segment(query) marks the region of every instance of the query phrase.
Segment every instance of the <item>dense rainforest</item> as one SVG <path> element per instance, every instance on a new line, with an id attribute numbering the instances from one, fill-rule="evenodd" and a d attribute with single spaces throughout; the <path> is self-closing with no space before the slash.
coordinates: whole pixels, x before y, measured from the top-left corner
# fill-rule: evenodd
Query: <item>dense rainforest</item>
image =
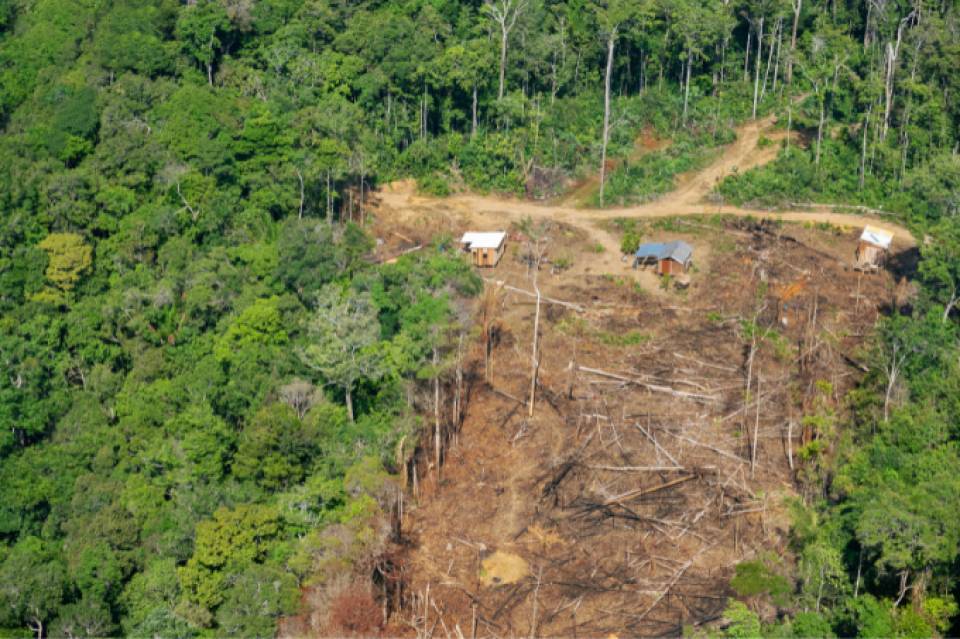
<path id="1" fill-rule="evenodd" d="M 437 380 L 450 378 L 459 336 L 470 336 L 464 303 L 482 284 L 445 241 L 389 264 L 374 264 L 367 209 L 372 191 L 389 180 L 410 177 L 426 192 L 440 195 L 464 188 L 536 197 L 555 195 L 569 178 L 601 171 L 599 206 L 650 199 L 732 137 L 732 124 L 771 113 L 802 137 L 770 164 L 719 184 L 717 197 L 765 206 L 807 201 L 870 206 L 909 224 L 921 241 L 915 301 L 880 318 L 863 385 L 847 400 L 850 420 L 820 409 L 807 416 L 824 436 L 807 451 L 794 518 L 794 567 L 743 569 L 732 586 L 745 597 L 774 593 L 784 614 L 771 626 L 737 601 L 728 610 L 727 636 L 923 636 L 957 634 L 960 587 L 960 312 L 960 2 L 938 0 L 0 0 L 0 630 L 4 636 L 99 637 L 273 636 L 278 617 L 296 612 L 302 589 L 368 573 L 386 546 L 397 474 L 416 442 Z M 674 141 L 669 149 L 630 162 L 632 142 L 643 130 Z"/>

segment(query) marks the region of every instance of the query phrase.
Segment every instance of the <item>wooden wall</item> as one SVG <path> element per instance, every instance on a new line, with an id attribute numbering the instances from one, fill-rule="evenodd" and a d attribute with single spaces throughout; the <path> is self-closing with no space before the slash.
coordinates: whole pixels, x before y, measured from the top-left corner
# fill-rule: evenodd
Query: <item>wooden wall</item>
<path id="1" fill-rule="evenodd" d="M 683 265 L 671 259 L 663 259 L 659 261 L 658 268 L 658 273 L 662 275 L 676 275 L 683 274 L 686 270 Z"/>
<path id="2" fill-rule="evenodd" d="M 472 249 L 471 252 L 474 265 L 480 267 L 495 267 L 503 255 L 505 248 L 505 242 L 496 249 Z"/>

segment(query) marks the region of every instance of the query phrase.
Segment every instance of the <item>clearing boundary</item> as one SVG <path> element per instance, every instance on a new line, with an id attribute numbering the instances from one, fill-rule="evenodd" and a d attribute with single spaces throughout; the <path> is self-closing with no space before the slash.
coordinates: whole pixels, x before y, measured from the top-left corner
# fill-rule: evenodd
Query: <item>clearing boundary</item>
<path id="1" fill-rule="evenodd" d="M 598 209 L 546 204 L 501 196 L 466 193 L 443 197 L 435 197 L 418 194 L 412 181 L 402 181 L 389 184 L 378 193 L 380 204 L 398 214 L 436 208 L 467 215 L 476 224 L 492 228 L 505 226 L 527 216 L 536 219 L 548 219 L 582 228 L 585 222 L 599 222 L 621 218 L 650 218 L 718 214 L 793 222 L 826 223 L 841 227 L 854 227 L 869 224 L 892 231 L 899 247 L 906 248 L 916 245 L 912 234 L 903 226 L 875 216 L 839 212 L 831 210 L 821 211 L 788 210 L 776 211 L 721 205 L 704 201 L 708 194 L 724 177 L 772 162 L 778 154 L 779 143 L 760 148 L 758 144 L 761 134 L 774 141 L 785 139 L 786 132 L 773 129 L 776 117 L 768 117 L 736 127 L 737 140 L 725 148 L 719 157 L 702 170 L 681 176 L 678 188 L 654 201 L 639 205 Z M 616 252 L 620 244 L 608 232 L 596 238 L 609 250 Z"/>

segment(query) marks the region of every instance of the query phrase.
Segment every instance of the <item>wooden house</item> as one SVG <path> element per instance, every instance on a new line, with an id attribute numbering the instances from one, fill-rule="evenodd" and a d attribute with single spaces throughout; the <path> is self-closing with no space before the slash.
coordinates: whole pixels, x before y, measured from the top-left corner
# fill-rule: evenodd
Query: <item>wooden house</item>
<path id="1" fill-rule="evenodd" d="M 679 240 L 665 243 L 646 243 L 639 246 L 635 254 L 634 263 L 634 269 L 642 265 L 655 264 L 657 273 L 661 275 L 681 275 L 686 273 L 692 261 L 693 248 L 687 243 Z"/>
<path id="2" fill-rule="evenodd" d="M 473 265 L 480 267 L 496 267 L 505 250 L 506 238 L 506 232 L 499 231 L 497 232 L 466 232 L 460 240 L 462 249 L 471 253 Z"/>
<path id="3" fill-rule="evenodd" d="M 864 270 L 876 270 L 883 264 L 889 251 L 893 237 L 892 233 L 869 225 L 864 228 L 859 240 L 855 253 L 856 261 L 856 268 Z"/>

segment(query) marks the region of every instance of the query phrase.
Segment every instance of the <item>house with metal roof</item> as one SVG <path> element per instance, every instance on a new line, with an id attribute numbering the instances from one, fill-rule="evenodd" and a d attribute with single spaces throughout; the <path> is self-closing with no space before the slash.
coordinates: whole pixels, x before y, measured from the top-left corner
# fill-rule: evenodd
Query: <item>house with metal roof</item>
<path id="1" fill-rule="evenodd" d="M 866 270 L 876 270 L 881 266 L 889 251 L 893 238 L 893 234 L 883 229 L 866 225 L 861 233 L 855 254 L 856 260 L 856 268 Z"/>
<path id="2" fill-rule="evenodd" d="M 483 267 L 496 267 L 505 250 L 506 233 L 502 231 L 496 232 L 467 232 L 462 236 L 460 243 L 463 250 L 471 253 L 473 265 Z"/>
<path id="3" fill-rule="evenodd" d="M 656 264 L 656 272 L 661 275 L 678 275 L 686 272 L 692 262 L 693 250 L 689 244 L 681 240 L 662 243 L 647 243 L 639 245 L 634 258 L 634 268 L 649 264 Z"/>

